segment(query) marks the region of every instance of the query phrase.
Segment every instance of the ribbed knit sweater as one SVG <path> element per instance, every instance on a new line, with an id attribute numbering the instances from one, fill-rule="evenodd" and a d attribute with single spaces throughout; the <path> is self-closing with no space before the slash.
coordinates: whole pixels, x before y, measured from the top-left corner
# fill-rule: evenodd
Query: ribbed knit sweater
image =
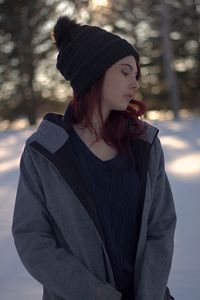
<path id="1" fill-rule="evenodd" d="M 141 208 L 140 201 L 140 180 L 134 163 L 124 156 L 118 155 L 109 160 L 103 161 L 94 154 L 81 139 L 72 127 L 70 138 L 71 141 L 80 163 L 89 189 L 93 198 L 96 203 L 103 229 L 106 245 L 106 249 L 108 253 L 112 267 L 117 289 L 121 291 L 124 295 L 123 300 L 133 299 L 134 266 L 136 250 L 138 240 Z"/>

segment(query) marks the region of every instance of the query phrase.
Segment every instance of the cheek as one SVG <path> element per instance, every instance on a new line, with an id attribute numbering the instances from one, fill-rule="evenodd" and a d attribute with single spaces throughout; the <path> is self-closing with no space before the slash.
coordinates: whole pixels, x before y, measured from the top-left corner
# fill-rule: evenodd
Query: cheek
<path id="1" fill-rule="evenodd" d="M 106 96 L 117 96 L 124 88 L 122 87 L 125 87 L 125 84 L 122 77 L 120 76 L 114 75 L 112 76 L 108 76 L 106 79 L 104 91 L 105 91 Z"/>
<path id="2" fill-rule="evenodd" d="M 115 96 L 119 94 L 118 90 L 118 86 L 112 82 L 111 82 L 105 87 L 104 92 L 104 99 L 107 99 L 107 101 L 110 101 L 113 102 L 111 101 L 117 97 Z"/>

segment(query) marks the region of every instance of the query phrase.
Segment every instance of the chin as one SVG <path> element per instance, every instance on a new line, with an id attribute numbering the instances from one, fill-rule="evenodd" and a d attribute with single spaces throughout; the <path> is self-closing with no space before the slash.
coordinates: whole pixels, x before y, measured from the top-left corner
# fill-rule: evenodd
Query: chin
<path id="1" fill-rule="evenodd" d="M 128 103 L 120 106 L 116 106 L 114 109 L 113 107 L 113 110 L 120 111 L 125 111 L 128 107 Z"/>

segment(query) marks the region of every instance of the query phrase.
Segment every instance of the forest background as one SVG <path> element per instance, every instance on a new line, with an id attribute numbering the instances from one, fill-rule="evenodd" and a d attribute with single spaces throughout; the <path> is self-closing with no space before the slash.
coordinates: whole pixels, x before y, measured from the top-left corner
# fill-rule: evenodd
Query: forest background
<path id="1" fill-rule="evenodd" d="M 178 118 L 181 111 L 186 110 L 195 114 L 200 114 L 200 0 L 91 0 L 62 1 L 58 0 L 22 0 L 18 1 L 0 0 L 0 84 L 1 88 L 0 99 L 0 121 L 7 121 L 8 126 L 18 118 L 25 118 L 28 124 L 33 125 L 48 111 L 63 112 L 72 95 L 72 90 L 69 83 L 65 81 L 56 68 L 56 60 L 57 52 L 51 38 L 51 32 L 57 18 L 62 14 L 67 14 L 80 22 L 100 26 L 129 40 L 139 51 L 141 59 L 141 70 L 142 74 L 140 90 L 136 97 L 145 101 L 150 111 L 154 110 L 171 111 L 174 118 Z"/>

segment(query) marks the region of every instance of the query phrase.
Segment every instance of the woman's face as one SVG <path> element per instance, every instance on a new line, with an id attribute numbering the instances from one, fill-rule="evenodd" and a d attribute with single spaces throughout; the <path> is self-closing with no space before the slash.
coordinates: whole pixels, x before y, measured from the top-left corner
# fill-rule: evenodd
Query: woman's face
<path id="1" fill-rule="evenodd" d="M 138 70 L 134 56 L 128 56 L 118 61 L 114 64 L 107 70 L 105 74 L 102 92 L 102 97 L 101 101 L 102 105 L 102 110 L 103 114 L 108 116 L 109 112 L 112 110 L 122 111 L 127 109 L 128 104 L 134 96 L 136 92 L 139 87 L 139 83 L 136 78 Z"/>

